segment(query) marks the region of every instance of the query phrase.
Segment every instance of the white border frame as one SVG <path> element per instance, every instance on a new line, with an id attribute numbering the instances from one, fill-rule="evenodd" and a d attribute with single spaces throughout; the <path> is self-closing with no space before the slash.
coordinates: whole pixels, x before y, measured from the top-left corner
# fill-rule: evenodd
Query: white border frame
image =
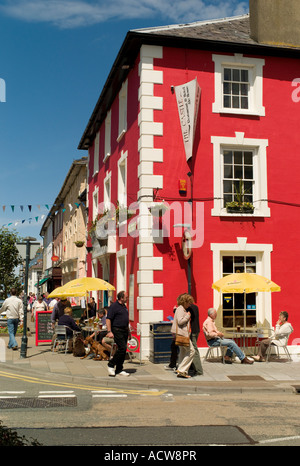
<path id="1" fill-rule="evenodd" d="M 257 259 L 256 266 L 256 273 L 271 279 L 271 253 L 273 250 L 273 244 L 263 244 L 247 243 L 247 237 L 237 237 L 237 243 L 211 243 L 211 250 L 213 254 L 213 283 L 221 278 L 222 278 L 222 257 L 226 254 L 239 255 L 255 255 Z M 272 327 L 272 316 L 271 293 L 265 292 L 257 293 L 257 319 L 258 325 L 266 327 Z M 222 309 L 222 305 L 221 298 L 222 294 L 215 290 L 213 292 L 213 305 L 216 310 Z M 221 320 L 221 315 L 218 316 L 218 321 Z"/>
<path id="2" fill-rule="evenodd" d="M 213 113 L 220 113 L 235 114 L 248 115 L 265 116 L 265 108 L 263 105 L 263 67 L 265 63 L 264 59 L 245 57 L 241 54 L 227 55 L 219 55 L 213 54 L 212 59 L 215 64 L 215 101 L 212 106 Z M 249 70 L 250 85 L 249 96 L 249 108 L 245 109 L 225 108 L 223 105 L 223 67 L 240 68 L 245 68 Z"/>
<path id="3" fill-rule="evenodd" d="M 211 212 L 211 216 L 239 216 L 262 217 L 270 217 L 270 209 L 267 200 L 268 195 L 267 190 L 267 155 L 268 139 L 259 139 L 245 138 L 243 133 L 236 132 L 234 137 L 226 137 L 212 136 L 211 141 L 213 145 L 214 188 L 214 206 Z M 223 197 L 222 152 L 224 148 L 238 150 L 239 148 L 243 150 L 252 150 L 254 154 L 254 162 L 253 166 L 254 172 L 253 195 L 253 201 L 255 209 L 253 214 L 227 213 L 226 209 L 223 205 Z"/>

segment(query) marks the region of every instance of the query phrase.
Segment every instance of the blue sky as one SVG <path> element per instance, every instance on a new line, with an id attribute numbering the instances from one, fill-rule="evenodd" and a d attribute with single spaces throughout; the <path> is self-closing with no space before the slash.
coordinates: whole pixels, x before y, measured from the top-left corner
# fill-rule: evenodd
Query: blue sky
<path id="1" fill-rule="evenodd" d="M 73 160 L 88 154 L 84 151 L 78 151 L 77 147 L 116 56 L 128 31 L 132 29 L 220 18 L 248 13 L 248 0 L 113 0 L 109 2 L 101 0 L 0 0 L 0 192 L 0 224 L 16 230 L 21 236 L 32 236 L 42 241 L 39 233 L 46 216 L 60 189 Z"/>

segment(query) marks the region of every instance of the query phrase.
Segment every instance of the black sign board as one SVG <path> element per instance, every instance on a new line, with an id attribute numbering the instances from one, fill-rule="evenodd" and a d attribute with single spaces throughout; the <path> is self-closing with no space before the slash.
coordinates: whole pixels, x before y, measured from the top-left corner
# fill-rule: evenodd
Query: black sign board
<path id="1" fill-rule="evenodd" d="M 52 340 L 53 335 L 53 331 L 51 319 L 52 311 L 37 311 L 36 314 L 36 347 L 39 343 L 46 342 L 51 342 Z"/>

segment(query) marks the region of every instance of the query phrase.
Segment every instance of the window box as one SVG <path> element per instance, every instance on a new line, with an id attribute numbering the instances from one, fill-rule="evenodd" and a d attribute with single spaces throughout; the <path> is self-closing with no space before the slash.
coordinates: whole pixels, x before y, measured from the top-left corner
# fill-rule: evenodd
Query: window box
<path id="1" fill-rule="evenodd" d="M 240 204 L 233 202 L 232 203 L 228 203 L 226 206 L 226 209 L 227 213 L 242 213 L 253 214 L 254 212 L 254 206 L 250 204 L 246 203 L 244 204 Z"/>

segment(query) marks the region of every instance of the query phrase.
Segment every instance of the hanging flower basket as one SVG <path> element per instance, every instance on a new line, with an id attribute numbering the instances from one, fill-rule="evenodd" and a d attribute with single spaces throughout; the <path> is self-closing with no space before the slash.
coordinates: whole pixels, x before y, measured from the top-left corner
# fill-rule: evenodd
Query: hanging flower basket
<path id="1" fill-rule="evenodd" d="M 80 248 L 84 246 L 85 242 L 83 241 L 75 241 L 74 243 L 76 247 Z"/>
<path id="2" fill-rule="evenodd" d="M 160 203 L 156 203 L 153 205 L 149 207 L 149 209 L 151 213 L 152 216 L 157 217 L 162 217 L 169 208 L 170 207 L 166 204 L 162 202 Z"/>

